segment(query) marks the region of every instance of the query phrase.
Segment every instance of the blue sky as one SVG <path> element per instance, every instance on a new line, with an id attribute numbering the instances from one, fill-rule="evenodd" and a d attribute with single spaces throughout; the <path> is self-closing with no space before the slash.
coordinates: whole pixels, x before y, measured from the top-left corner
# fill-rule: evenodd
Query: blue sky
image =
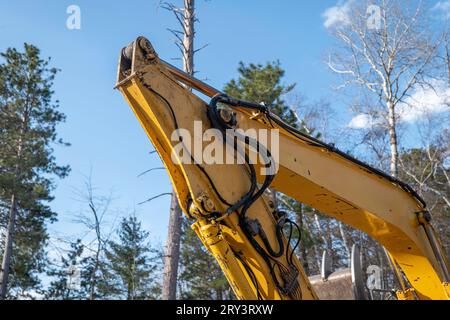
<path id="1" fill-rule="evenodd" d="M 135 210 L 156 243 L 164 240 L 167 228 L 169 197 L 163 197 L 143 206 L 138 203 L 153 195 L 172 190 L 166 171 L 156 171 L 139 178 L 138 174 L 147 169 L 162 166 L 157 156 L 148 154 L 152 147 L 131 111 L 119 92 L 113 90 L 115 80 L 119 50 L 140 35 L 149 38 L 162 59 L 169 60 L 180 55 L 167 28 L 177 26 L 172 14 L 158 7 L 159 0 L 98 1 L 46 1 L 0 0 L 0 52 L 9 47 L 21 47 L 25 41 L 41 48 L 43 56 L 52 56 L 52 65 L 62 70 L 55 81 L 55 98 L 60 100 L 61 109 L 67 116 L 67 122 L 59 126 L 59 135 L 73 146 L 66 148 L 56 147 L 56 156 L 59 163 L 72 165 L 70 177 L 58 182 L 52 207 L 59 213 L 59 221 L 50 227 L 53 236 L 62 233 L 76 235 L 82 227 L 72 222 L 73 216 L 86 208 L 75 200 L 73 188 L 82 188 L 83 176 L 92 171 L 93 182 L 99 194 L 107 194 L 112 190 L 114 197 L 111 207 L 123 215 Z M 236 75 L 237 62 L 264 62 L 279 59 L 286 71 L 286 82 L 297 82 L 296 90 L 312 101 L 327 97 L 344 117 L 348 116 L 339 99 L 330 87 L 334 79 L 323 62 L 325 54 L 331 43 L 322 15 L 326 9 L 337 4 L 336 0 L 310 1 L 283 1 L 253 0 L 241 1 L 197 0 L 198 17 L 196 46 L 210 45 L 196 55 L 195 61 L 198 78 L 207 78 L 209 83 L 219 88 Z M 81 8 L 81 30 L 66 29 L 67 7 L 74 4 Z"/>

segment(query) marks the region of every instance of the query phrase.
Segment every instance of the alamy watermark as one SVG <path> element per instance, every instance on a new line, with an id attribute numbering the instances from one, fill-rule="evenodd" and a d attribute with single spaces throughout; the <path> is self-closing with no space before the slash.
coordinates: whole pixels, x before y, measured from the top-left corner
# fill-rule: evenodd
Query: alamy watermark
<path id="1" fill-rule="evenodd" d="M 80 271 L 78 267 L 74 265 L 71 265 L 67 270 L 67 274 L 66 285 L 67 289 L 74 290 L 80 290 L 81 284 L 81 276 Z"/>
<path id="2" fill-rule="evenodd" d="M 252 165 L 260 165 L 260 175 L 273 175 L 278 171 L 279 165 L 279 130 L 277 129 L 227 129 L 224 135 L 220 130 L 213 128 L 203 130 L 202 121 L 194 121 L 193 135 L 189 130 L 181 128 L 174 131 L 171 136 L 171 141 L 176 143 L 172 151 L 171 158 L 175 164 L 204 164 L 208 165 L 217 164 L 243 164 L 248 163 Z"/>
<path id="3" fill-rule="evenodd" d="M 66 25 L 67 29 L 72 30 L 77 30 L 81 29 L 81 10 L 79 6 L 77 5 L 69 5 L 66 10 L 66 13 L 70 15 L 66 18 Z"/>
<path id="4" fill-rule="evenodd" d="M 381 29 L 381 9 L 379 6 L 375 5 L 369 5 L 366 10 L 366 24 L 368 29 L 371 30 L 377 30 Z"/>

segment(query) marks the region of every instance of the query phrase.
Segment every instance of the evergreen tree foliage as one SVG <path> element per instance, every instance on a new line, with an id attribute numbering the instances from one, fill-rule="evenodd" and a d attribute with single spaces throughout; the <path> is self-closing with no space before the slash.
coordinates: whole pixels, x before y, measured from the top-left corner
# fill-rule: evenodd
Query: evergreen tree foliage
<path id="1" fill-rule="evenodd" d="M 81 281 L 81 275 L 83 260 L 82 256 L 84 249 L 83 245 L 80 239 L 75 242 L 70 244 L 70 249 L 66 255 L 61 257 L 61 261 L 57 265 L 52 267 L 47 273 L 47 275 L 53 278 L 45 293 L 45 299 L 65 300 L 84 299 L 87 297 L 87 290 L 83 290 L 87 285 Z"/>
<path id="2" fill-rule="evenodd" d="M 0 65 L 0 217 L 1 243 L 0 254 L 4 267 L 0 281 L 5 287 L 4 296 L 11 298 L 27 296 L 28 292 L 39 290 L 40 284 L 38 274 L 42 272 L 47 261 L 44 249 L 48 239 L 47 224 L 56 221 L 56 215 L 47 204 L 53 199 L 51 192 L 56 184 L 54 178 L 63 178 L 69 173 L 69 166 L 58 166 L 53 153 L 53 146 L 57 144 L 65 144 L 57 137 L 56 126 L 65 120 L 65 115 L 58 110 L 58 101 L 53 100 L 53 82 L 58 71 L 49 65 L 50 60 L 41 59 L 39 48 L 25 43 L 23 53 L 11 47 L 0 55 L 2 61 Z"/>
<path id="3" fill-rule="evenodd" d="M 214 300 L 232 299 L 233 295 L 226 279 L 213 256 L 208 252 L 190 226 L 190 221 L 183 219 L 183 230 L 182 237 L 180 278 L 179 279 L 181 284 L 180 299 L 189 299 L 193 300 L 197 299 Z"/>
<path id="4" fill-rule="evenodd" d="M 225 85 L 224 92 L 233 97 L 242 100 L 255 103 L 262 103 L 270 108 L 271 111 L 277 115 L 284 121 L 296 127 L 299 125 L 294 111 L 286 103 L 282 97 L 294 89 L 295 84 L 286 85 L 281 82 L 285 72 L 281 67 L 279 61 L 269 62 L 264 65 L 251 63 L 247 65 L 242 62 L 239 63 L 238 71 L 239 75 L 238 79 L 233 79 Z"/>
<path id="5" fill-rule="evenodd" d="M 122 219 L 118 232 L 118 240 L 109 242 L 106 252 L 106 263 L 107 263 L 105 278 L 108 284 L 105 290 L 114 298 L 132 300 L 152 299 L 156 298 L 159 292 L 156 282 L 155 276 L 156 266 L 150 255 L 153 251 L 148 240 L 149 236 L 148 232 L 142 230 L 142 226 L 135 216 L 131 216 Z"/>

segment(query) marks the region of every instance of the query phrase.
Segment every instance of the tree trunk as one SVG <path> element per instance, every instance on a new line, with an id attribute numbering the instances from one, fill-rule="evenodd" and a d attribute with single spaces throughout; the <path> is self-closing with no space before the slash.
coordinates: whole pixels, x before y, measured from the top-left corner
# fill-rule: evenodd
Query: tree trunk
<path id="1" fill-rule="evenodd" d="M 168 236 L 166 242 L 166 252 L 165 256 L 162 295 L 162 299 L 167 300 L 176 300 L 176 295 L 178 267 L 180 251 L 181 227 L 181 221 L 182 213 L 175 191 L 172 192 L 170 215 L 168 230 Z M 182 48 L 183 64 L 184 71 L 190 75 L 194 75 L 194 38 L 195 32 L 194 28 L 195 18 L 195 13 L 194 0 L 184 0 L 184 16 L 183 25 L 184 35 Z"/>
<path id="2" fill-rule="evenodd" d="M 314 211 L 314 219 L 318 232 L 323 244 L 323 247 L 327 252 L 333 263 L 332 264 L 334 267 L 334 254 L 332 250 L 331 239 L 329 224 L 330 223 L 326 220 L 325 219 L 326 226 L 326 230 L 325 232 L 320 222 L 319 217 L 315 210 Z M 320 257 L 320 261 L 322 260 Z M 320 271 L 320 266 L 319 269 Z"/>
<path id="3" fill-rule="evenodd" d="M 95 256 L 95 260 L 94 269 L 92 270 L 91 279 L 90 296 L 90 300 L 95 300 L 95 292 L 97 284 L 97 273 L 100 267 L 100 257 L 102 250 L 101 223 L 99 219 L 93 198 L 90 195 L 89 206 L 93 214 L 95 223 L 95 229 L 97 242 L 97 246 Z M 90 190 L 88 194 L 91 194 Z"/>
<path id="4" fill-rule="evenodd" d="M 184 71 L 190 75 L 194 75 L 194 39 L 195 31 L 194 27 L 195 19 L 195 0 L 184 0 L 184 28 L 183 51 L 183 65 Z"/>
<path id="5" fill-rule="evenodd" d="M 321 256 L 317 247 L 317 246 L 314 241 L 312 246 L 314 253 L 314 258 L 315 264 L 313 265 L 316 265 L 318 271 L 320 271 L 321 263 Z M 314 235 L 314 234 L 306 216 L 304 216 L 304 225 L 310 235 Z M 314 271 L 316 267 L 312 266 L 313 270 L 312 268 L 310 271 Z"/>
<path id="6" fill-rule="evenodd" d="M 27 122 L 28 116 L 26 113 L 23 118 L 22 127 L 20 133 L 20 137 L 18 143 L 17 157 L 17 161 L 15 169 L 15 178 L 11 200 L 11 206 L 10 206 L 8 222 L 5 241 L 3 258 L 0 273 L 0 300 L 5 300 L 8 288 L 8 281 L 10 269 L 10 265 L 13 246 L 14 236 L 16 220 L 18 199 L 16 193 L 16 184 L 19 177 L 21 166 L 20 166 L 22 154 L 23 144 L 22 136 L 23 136 Z"/>
<path id="7" fill-rule="evenodd" d="M 314 209 L 314 214 L 313 212 L 314 217 L 314 221 L 320 237 L 323 243 L 323 246 L 326 247 L 327 247 L 327 240 L 324 234 L 322 227 L 320 223 L 319 218 L 317 214 Z"/>
<path id="8" fill-rule="evenodd" d="M 446 34 L 445 48 L 446 54 L 447 71 L 448 79 L 448 84 L 450 87 L 450 52 L 449 47 L 448 34 Z"/>
<path id="9" fill-rule="evenodd" d="M 299 251 L 300 249 L 300 254 L 301 258 L 302 266 L 307 276 L 311 275 L 311 273 L 309 265 L 307 252 L 305 247 L 301 244 L 300 243 Z"/>
<path id="10" fill-rule="evenodd" d="M 224 300 L 223 297 L 223 292 L 221 288 L 218 288 L 216 291 L 216 299 L 219 300 Z"/>
<path id="11" fill-rule="evenodd" d="M 337 261 L 337 257 L 333 250 L 333 245 L 332 247 L 333 242 L 332 235 L 331 221 L 327 219 L 326 221 L 325 219 L 326 227 L 326 234 L 325 232 L 326 242 L 327 252 L 332 262 L 332 267 L 334 268 L 336 265 Z"/>
<path id="12" fill-rule="evenodd" d="M 90 288 L 89 292 L 89 300 L 95 300 L 95 291 L 97 283 L 97 274 L 99 267 L 100 261 L 100 253 L 101 249 L 100 240 L 99 241 L 98 239 L 99 243 L 97 247 L 97 252 L 96 252 L 94 268 L 92 271 Z"/>
<path id="13" fill-rule="evenodd" d="M 310 276 L 310 269 L 308 261 L 308 256 L 307 251 L 305 247 L 301 241 L 298 247 L 300 252 L 301 260 L 302 265 L 306 274 Z M 304 208 L 303 204 L 300 204 L 300 210 L 301 210 L 300 214 L 296 214 L 296 222 L 301 229 L 303 225 L 303 222 L 301 218 L 304 216 Z M 274 191 L 275 197 L 276 195 Z M 302 232 L 302 230 L 299 231 Z"/>
<path id="14" fill-rule="evenodd" d="M 181 226 L 182 213 L 175 192 L 172 193 L 168 233 L 166 243 L 166 250 L 164 258 L 164 268 L 163 277 L 162 298 L 164 300 L 176 300 L 176 295 L 178 268 L 180 252 Z"/>
<path id="15" fill-rule="evenodd" d="M 396 124 L 394 104 L 389 100 L 387 104 L 388 106 L 388 127 L 390 142 L 390 174 L 394 177 L 398 177 L 398 148 L 397 141 Z"/>
<path id="16" fill-rule="evenodd" d="M 17 210 L 17 199 L 14 193 L 11 198 L 11 203 L 8 222 L 5 243 L 5 248 L 3 256 L 2 264 L 0 272 L 1 272 L 0 281 L 1 281 L 0 288 L 0 299 L 3 300 L 5 299 L 7 291 L 8 280 L 10 267 L 10 263 L 13 246 L 13 241 Z"/>
<path id="17" fill-rule="evenodd" d="M 342 238 L 343 242 L 347 255 L 348 262 L 348 266 L 350 266 L 351 256 L 351 251 L 348 243 L 347 236 L 345 233 L 344 227 L 342 223 L 342 222 L 339 221 L 338 223 L 340 234 Z"/>

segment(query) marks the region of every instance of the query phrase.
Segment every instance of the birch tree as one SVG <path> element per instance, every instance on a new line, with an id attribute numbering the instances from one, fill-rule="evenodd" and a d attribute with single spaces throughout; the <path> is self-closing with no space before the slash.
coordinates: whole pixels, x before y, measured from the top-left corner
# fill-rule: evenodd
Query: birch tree
<path id="1" fill-rule="evenodd" d="M 448 230 L 448 226 L 450 221 L 450 168 L 448 162 L 450 158 L 450 107 L 448 111 L 437 115 L 425 114 L 422 120 L 414 126 L 419 136 L 415 139 L 419 142 L 416 147 L 401 151 L 399 159 L 399 173 L 402 180 L 409 183 L 427 203 L 427 207 L 433 217 L 432 222 L 440 234 L 440 239 L 449 254 L 450 235 Z"/>
<path id="2" fill-rule="evenodd" d="M 360 106 L 355 111 L 359 114 L 361 127 L 375 123 L 384 128 L 389 138 L 389 145 L 390 157 L 389 166 L 390 174 L 395 177 L 398 175 L 398 140 L 397 129 L 399 118 L 399 107 L 404 107 L 414 108 L 409 103 L 408 99 L 413 91 L 419 87 L 432 89 L 435 80 L 438 75 L 438 54 L 443 38 L 433 32 L 429 25 L 428 16 L 429 10 L 423 2 L 377 0 L 379 1 L 349 1 L 340 19 L 326 22 L 337 41 L 336 47 L 330 55 L 327 63 L 329 68 L 335 73 L 343 77 L 343 84 L 338 88 L 350 88 L 352 94 L 357 94 L 362 92 L 372 98 L 371 108 Z"/>

